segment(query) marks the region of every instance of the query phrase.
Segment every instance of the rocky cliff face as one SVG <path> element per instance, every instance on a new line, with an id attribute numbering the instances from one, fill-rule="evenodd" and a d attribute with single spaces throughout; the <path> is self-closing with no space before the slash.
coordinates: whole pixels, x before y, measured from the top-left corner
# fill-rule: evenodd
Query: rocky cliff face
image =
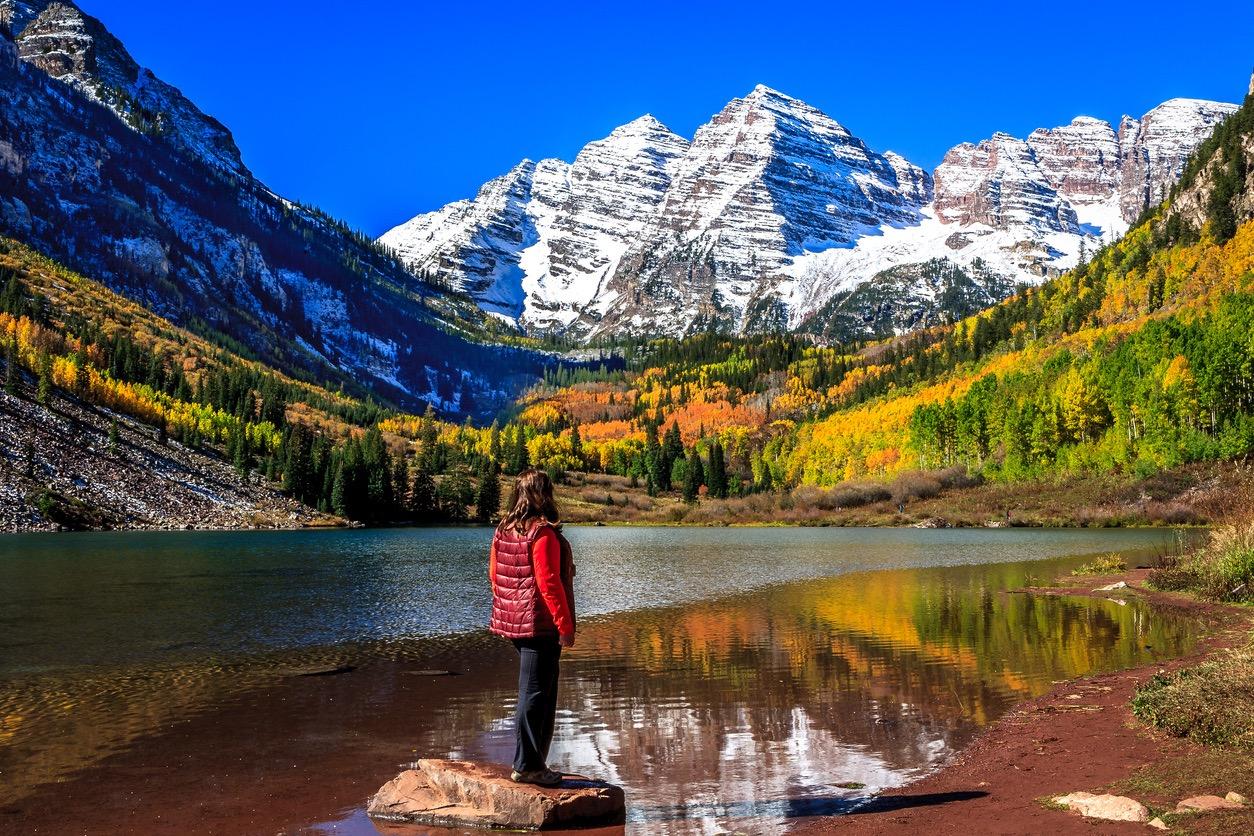
<path id="1" fill-rule="evenodd" d="M 0 234 L 11 236 L 128 295 L 175 322 L 234 339 L 277 368 L 319 381 L 340 381 L 357 393 L 370 390 L 420 410 L 428 402 L 450 413 L 489 411 L 506 400 L 518 378 L 538 372 L 544 361 L 531 353 L 480 346 L 454 335 L 482 318 L 477 309 L 413 277 L 395 258 L 326 215 L 279 198 L 247 172 L 226 129 L 135 62 L 101 24 L 67 3 L 4 3 L 0 13 L 17 40 L 0 33 Z"/>
<path id="2" fill-rule="evenodd" d="M 1078 225 L 1075 211 L 1050 184 L 1030 144 L 1001 132 L 975 145 L 964 143 L 950 150 L 934 174 L 936 216 L 946 224 L 961 226 L 982 225 L 995 229 L 1004 229 L 1017 226 L 1048 232 L 1077 232 Z"/>
<path id="3" fill-rule="evenodd" d="M 1131 223 L 1145 209 L 1162 201 L 1179 178 L 1189 157 L 1197 146 L 1212 133 L 1216 125 L 1234 112 L 1238 106 L 1193 99 L 1172 99 L 1148 112 L 1139 120 L 1124 119 L 1120 127 L 1121 179 L 1119 186 L 1119 203 L 1124 221 Z"/>
<path id="4" fill-rule="evenodd" d="M 952 148 L 932 176 L 893 152 L 876 153 L 827 115 L 777 91 L 762 86 L 729 104 L 698 130 L 690 146 L 652 120 L 634 122 L 581 152 L 573 167 L 557 161 L 521 165 L 474 198 L 416 218 L 383 236 L 416 271 L 441 276 L 470 292 L 485 308 L 535 330 L 561 330 L 585 337 L 621 333 L 679 333 L 708 328 L 747 330 L 799 327 L 838 337 L 824 320 L 838 310 L 844 324 L 873 297 L 876 311 L 845 336 L 869 336 L 887 322 L 895 331 L 961 314 L 945 300 L 997 300 L 1020 282 L 1038 282 L 1075 264 L 1081 253 L 1114 238 L 1176 181 L 1190 153 L 1235 106 L 1189 99 L 1170 100 L 1139 119 L 1124 117 L 1119 127 L 1082 115 L 1067 125 L 1034 131 L 1026 140 L 1003 134 Z M 584 181 L 574 175 L 584 160 L 596 158 L 600 176 Z M 621 134 L 638 138 L 638 154 L 629 154 L 614 140 Z M 938 292 L 938 282 L 958 282 L 964 293 Z M 886 311 L 893 303 L 889 288 L 900 292 L 900 310 Z"/>
<path id="5" fill-rule="evenodd" d="M 1030 134 L 1026 143 L 1039 170 L 1041 182 L 1056 192 L 1058 197 L 1072 204 L 1080 204 L 1106 201 L 1119 189 L 1122 157 L 1119 140 L 1112 126 L 1103 120 L 1082 116 L 1074 119 L 1069 125 L 1048 129 L 1037 129 Z"/>
<path id="6" fill-rule="evenodd" d="M 232 173 L 247 174 L 231 133 L 218 121 L 204 114 L 178 90 L 139 66 L 122 45 L 100 22 L 72 5 L 58 2 L 25 3 L 9 12 L 20 57 L 54 78 L 73 86 L 89 98 L 109 108 L 134 129 L 159 135 L 188 156 Z"/>

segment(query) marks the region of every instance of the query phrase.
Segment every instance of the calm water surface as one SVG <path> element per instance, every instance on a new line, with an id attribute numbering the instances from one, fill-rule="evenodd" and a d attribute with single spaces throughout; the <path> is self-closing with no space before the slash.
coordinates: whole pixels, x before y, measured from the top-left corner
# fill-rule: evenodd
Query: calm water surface
<path id="1" fill-rule="evenodd" d="M 376 832 L 361 812 L 363 800 L 414 755 L 510 759 L 515 658 L 509 645 L 487 636 L 486 531 L 453 529 L 262 533 L 182 533 L 9 536 L 0 539 L 0 824 L 20 832 Z M 1193 622 L 1134 603 L 1003 594 L 1005 590 L 1054 578 L 1095 553 L 1164 549 L 1174 535 L 1157 531 L 570 528 L 579 568 L 575 588 L 583 621 L 578 646 L 563 656 L 563 692 L 552 765 L 622 783 L 629 794 L 629 833 L 783 832 L 793 818 L 847 810 L 874 789 L 901 784 L 935 767 L 1016 702 L 1047 691 L 1054 680 L 1183 653 L 1195 639 Z"/>

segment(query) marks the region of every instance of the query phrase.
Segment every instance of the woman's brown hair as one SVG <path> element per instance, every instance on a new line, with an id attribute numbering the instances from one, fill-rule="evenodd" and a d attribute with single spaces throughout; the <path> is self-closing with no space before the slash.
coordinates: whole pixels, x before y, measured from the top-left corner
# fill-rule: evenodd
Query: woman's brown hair
<path id="1" fill-rule="evenodd" d="M 525 534 L 535 521 L 542 519 L 554 525 L 559 525 L 559 516 L 554 500 L 554 488 L 551 479 L 544 471 L 528 469 L 517 475 L 510 503 L 510 509 L 498 526 L 499 532 L 512 528 L 519 534 Z"/>

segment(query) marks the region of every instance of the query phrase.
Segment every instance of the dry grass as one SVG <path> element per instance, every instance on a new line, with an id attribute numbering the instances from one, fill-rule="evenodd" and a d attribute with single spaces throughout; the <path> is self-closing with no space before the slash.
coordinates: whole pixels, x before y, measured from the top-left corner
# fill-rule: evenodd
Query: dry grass
<path id="1" fill-rule="evenodd" d="M 1162 566 L 1151 573 L 1148 580 L 1151 585 L 1160 589 L 1192 592 L 1210 600 L 1240 602 L 1254 602 L 1254 522 L 1221 526 L 1213 531 L 1206 544 L 1193 551 L 1180 555 L 1165 557 Z"/>

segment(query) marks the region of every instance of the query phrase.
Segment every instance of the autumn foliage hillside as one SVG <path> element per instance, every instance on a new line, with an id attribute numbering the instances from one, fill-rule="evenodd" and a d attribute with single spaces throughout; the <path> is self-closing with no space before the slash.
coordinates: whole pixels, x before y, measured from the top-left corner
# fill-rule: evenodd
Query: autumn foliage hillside
<path id="1" fill-rule="evenodd" d="M 540 465 L 623 474 L 661 491 L 695 468 L 717 468 L 711 450 L 722 456 L 729 494 L 804 484 L 827 486 L 858 479 L 889 479 L 914 470 L 962 467 L 986 479 L 1009 482 L 1104 473 L 1148 474 L 1194 462 L 1241 459 L 1254 451 L 1254 222 L 1240 213 L 1251 202 L 1246 162 L 1230 162 L 1253 146 L 1254 108 L 1249 102 L 1199 151 L 1220 161 L 1193 160 L 1184 185 L 1122 238 L 1070 272 L 956 324 L 875 344 L 823 345 L 785 334 L 744 340 L 710 335 L 629 345 L 627 373 L 554 375 L 522 401 L 518 413 Z M 668 453 L 664 441 L 672 432 L 681 444 Z M 1203 206 L 1191 216 L 1173 206 Z"/>

